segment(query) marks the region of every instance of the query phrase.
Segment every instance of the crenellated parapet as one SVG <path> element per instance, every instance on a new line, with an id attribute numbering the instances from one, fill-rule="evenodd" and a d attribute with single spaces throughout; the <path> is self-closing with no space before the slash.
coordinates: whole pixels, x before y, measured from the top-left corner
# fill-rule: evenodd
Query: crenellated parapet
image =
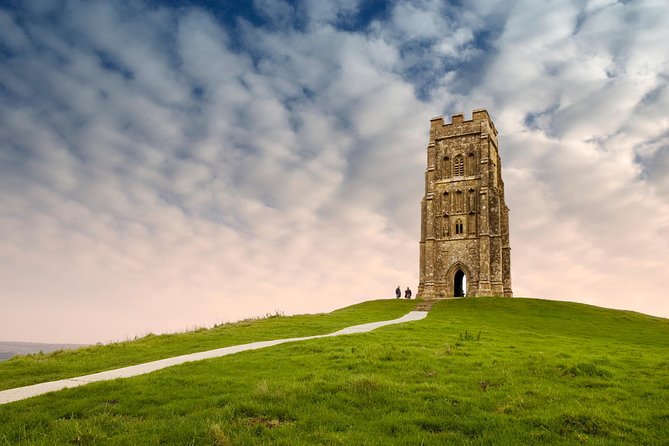
<path id="1" fill-rule="evenodd" d="M 430 144 L 434 144 L 441 139 L 456 137 L 468 134 L 478 134 L 483 137 L 490 138 L 494 145 L 498 147 L 498 132 L 487 110 L 483 109 L 477 109 L 472 112 L 472 119 L 468 120 L 464 120 L 464 113 L 452 114 L 450 123 L 445 123 L 443 116 L 434 117 L 430 121 L 431 125 L 430 132 Z"/>

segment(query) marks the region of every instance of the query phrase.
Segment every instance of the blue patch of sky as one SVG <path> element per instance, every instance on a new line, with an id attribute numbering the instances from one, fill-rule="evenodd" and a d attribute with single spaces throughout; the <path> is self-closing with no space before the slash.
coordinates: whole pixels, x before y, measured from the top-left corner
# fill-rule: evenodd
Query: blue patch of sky
<path id="1" fill-rule="evenodd" d="M 506 19 L 506 12 L 502 11 L 483 18 L 484 24 L 477 29 L 472 29 L 472 40 L 462 49 L 468 51 L 466 58 L 460 55 L 450 56 L 441 55 L 433 46 L 439 41 L 435 38 L 406 41 L 401 44 L 400 53 L 407 66 L 405 72 L 401 74 L 406 81 L 414 85 L 416 96 L 422 100 L 429 100 L 433 90 L 443 76 L 450 72 L 456 72 L 455 80 L 450 84 L 450 88 L 453 93 L 466 94 L 480 82 L 487 72 L 487 68 L 492 61 L 497 50 L 495 43 L 504 30 Z M 458 22 L 458 17 L 467 6 L 460 1 L 451 1 L 441 12 L 447 16 L 454 27 L 460 26 Z"/>
<path id="2" fill-rule="evenodd" d="M 20 145 L 9 143 L 3 145 L 2 151 L 0 153 L 0 172 L 4 175 L 15 175 L 19 172 L 22 172 L 26 166 L 29 159 L 31 158 L 29 149 Z"/>
<path id="3" fill-rule="evenodd" d="M 276 23 L 255 5 L 253 1 L 213 0 L 149 0 L 149 5 L 160 6 L 166 6 L 178 9 L 196 7 L 200 8 L 208 12 L 231 32 L 232 44 L 239 45 L 243 43 L 237 39 L 235 31 L 239 29 L 240 21 L 245 21 L 256 27 L 263 28 L 275 28 L 278 24 L 285 25 L 285 22 Z M 333 24 L 336 28 L 350 32 L 363 31 L 375 20 L 384 20 L 388 18 L 392 2 L 385 0 L 362 0 L 357 11 L 349 11 L 340 15 Z M 293 14 L 289 22 L 292 27 L 297 30 L 305 30 L 309 24 L 308 19 L 304 14 L 303 1 L 299 0 L 287 0 L 286 3 L 292 8 Z"/>
<path id="4" fill-rule="evenodd" d="M 527 114 L 524 119 L 524 125 L 528 128 L 532 130 L 540 130 L 541 128 L 538 121 L 548 115 L 553 115 L 559 108 L 559 103 L 556 103 L 545 109 L 537 112 L 532 112 Z"/>
<path id="5" fill-rule="evenodd" d="M 262 15 L 255 9 L 252 1 L 220 0 L 147 0 L 148 4 L 155 7 L 169 7 L 177 10 L 191 8 L 198 8 L 212 15 L 228 32 L 230 49 L 239 52 L 243 52 L 245 48 L 242 38 L 241 26 L 243 22 L 247 22 L 256 27 L 268 27 L 272 24 L 267 18 Z"/>
<path id="6" fill-rule="evenodd" d="M 583 5 L 576 18 L 572 35 L 574 35 L 578 34 L 589 17 L 589 16 L 585 10 L 585 5 Z"/>
<path id="7" fill-rule="evenodd" d="M 135 77 L 133 71 L 126 67 L 116 58 L 112 55 L 104 51 L 99 50 L 95 52 L 100 62 L 100 65 L 105 69 L 116 73 L 121 75 L 124 79 L 129 80 L 133 80 Z"/>
<path id="8" fill-rule="evenodd" d="M 3 64 L 4 66 L 5 61 L 14 57 L 17 55 L 16 52 L 11 49 L 1 41 L 0 42 L 0 60 Z"/>
<path id="9" fill-rule="evenodd" d="M 246 222 L 233 213 L 229 214 L 218 208 L 212 207 L 214 208 L 204 209 L 197 215 L 216 224 L 225 226 L 239 233 L 249 236 L 253 235 L 250 230 L 249 222 Z"/>
<path id="10" fill-rule="evenodd" d="M 235 26 L 239 17 L 257 26 L 263 26 L 268 24 L 267 20 L 257 13 L 252 1 L 220 0 L 149 0 L 148 4 L 153 6 L 162 7 L 166 6 L 176 9 L 198 7 L 210 13 L 214 16 L 222 23 L 229 26 Z"/>
<path id="11" fill-rule="evenodd" d="M 642 167 L 642 171 L 640 173 L 641 178 L 647 181 L 654 182 L 661 182 L 666 176 L 666 172 L 669 167 L 669 144 L 666 143 L 669 139 L 669 132 L 665 132 L 659 139 L 662 139 L 665 143 L 660 146 L 652 155 L 646 158 L 641 158 L 641 162 L 639 163 Z"/>
<path id="12" fill-rule="evenodd" d="M 663 82 L 656 87 L 645 93 L 637 107 L 642 106 L 646 106 L 652 104 L 657 101 L 660 97 L 661 93 L 666 89 L 668 84 L 669 76 L 665 75 L 658 75 Z"/>
<path id="13" fill-rule="evenodd" d="M 504 30 L 506 19 L 503 20 L 487 21 L 485 26 L 474 33 L 473 40 L 473 45 L 479 49 L 486 53 L 492 52 L 496 48 L 494 44 L 500 36 Z"/>
<path id="14" fill-rule="evenodd" d="M 435 43 L 434 41 L 414 41 L 406 44 L 402 47 L 400 53 L 407 66 L 402 75 L 403 79 L 414 86 L 416 97 L 421 100 L 429 100 L 434 89 L 440 84 L 440 80 L 449 72 L 454 71 L 463 71 L 463 67 L 468 64 L 456 58 L 447 57 L 436 53 L 433 47 Z M 465 91 L 469 89 L 471 85 L 462 86 L 461 90 Z M 467 77 L 474 73 L 467 72 Z"/>
<path id="15" fill-rule="evenodd" d="M 388 19 L 390 15 L 392 2 L 385 0 L 362 0 L 356 13 L 340 16 L 335 25 L 339 29 L 350 32 L 366 30 L 370 24 L 375 21 L 384 21 Z"/>
<path id="16" fill-rule="evenodd" d="M 188 211 L 184 207 L 183 200 L 176 193 L 171 190 L 167 189 L 162 190 L 158 191 L 158 197 L 161 202 L 169 206 L 175 207 L 181 209 L 185 214 Z"/>
<path id="17" fill-rule="evenodd" d="M 5 5 L 0 4 L 0 11 L 6 11 L 10 17 L 10 22 L 13 18 L 15 25 L 25 33 L 25 20 L 21 13 L 21 7 L 14 2 L 10 2 Z M 17 53 L 4 42 L 0 39 L 0 61 L 4 65 L 6 59 L 9 59 L 17 56 Z"/>
<path id="18" fill-rule="evenodd" d="M 401 51 L 402 56 L 406 61 L 410 53 L 412 61 L 408 59 L 409 65 L 402 75 L 403 79 L 411 83 L 414 87 L 417 98 L 423 100 L 428 100 L 432 91 L 440 78 L 448 71 L 445 60 L 434 56 L 431 51 L 431 45 L 426 45 L 422 43 L 413 43 L 405 46 Z"/>
<path id="19" fill-rule="evenodd" d="M 17 106 L 21 104 L 21 99 L 16 93 L 11 90 L 3 83 L 2 78 L 4 73 L 2 73 L 2 69 L 0 69 L 0 98 L 4 106 Z M 0 65 L 3 65 L 2 60 L 0 57 Z"/>
<path id="20" fill-rule="evenodd" d="M 633 162 L 640 167 L 640 168 L 636 177 L 639 181 L 649 181 L 650 177 L 652 173 L 652 162 L 654 157 L 645 157 L 635 151 L 633 159 Z"/>
<path id="21" fill-rule="evenodd" d="M 456 77 L 456 81 L 451 84 L 451 91 L 460 94 L 465 94 L 481 82 L 488 71 L 488 67 L 494 60 L 496 49 L 494 43 L 504 30 L 504 21 L 497 21 L 493 22 L 487 22 L 485 27 L 474 32 L 473 40 L 471 46 L 478 51 L 470 57 L 463 61 L 458 62 L 457 66 L 445 68 L 456 69 L 459 75 Z"/>
<path id="22" fill-rule="evenodd" d="M 203 100 L 205 92 L 204 88 L 201 86 L 196 85 L 192 87 L 191 92 L 191 96 L 193 99 L 198 101 Z"/>
<path id="23" fill-rule="evenodd" d="M 191 155 L 191 151 L 189 147 L 180 147 L 175 150 L 174 154 L 174 158 L 178 160 L 189 160 L 193 159 L 193 156 Z"/>

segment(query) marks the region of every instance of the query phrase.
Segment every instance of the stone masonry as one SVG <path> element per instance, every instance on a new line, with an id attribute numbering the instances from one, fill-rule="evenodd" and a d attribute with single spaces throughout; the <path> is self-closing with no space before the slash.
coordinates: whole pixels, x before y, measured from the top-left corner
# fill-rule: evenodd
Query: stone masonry
<path id="1" fill-rule="evenodd" d="M 508 208 L 505 203 L 498 144 L 497 131 L 487 111 L 483 109 L 473 110 L 472 120 L 465 120 L 463 114 L 452 115 L 451 123 L 444 124 L 443 116 L 431 119 L 430 136 L 427 148 L 427 167 L 425 175 L 425 195 L 421 202 L 420 278 L 417 298 L 432 299 L 466 296 L 512 296 L 510 269 L 510 257 Z"/>

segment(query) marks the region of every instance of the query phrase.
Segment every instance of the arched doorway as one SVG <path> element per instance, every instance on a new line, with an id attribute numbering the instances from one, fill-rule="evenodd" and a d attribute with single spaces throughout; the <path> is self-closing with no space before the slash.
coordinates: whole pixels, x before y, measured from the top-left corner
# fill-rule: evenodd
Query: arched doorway
<path id="1" fill-rule="evenodd" d="M 467 281 L 465 273 L 459 268 L 454 275 L 454 288 L 453 286 L 454 293 L 454 297 L 464 297 L 466 293 L 466 289 Z"/>

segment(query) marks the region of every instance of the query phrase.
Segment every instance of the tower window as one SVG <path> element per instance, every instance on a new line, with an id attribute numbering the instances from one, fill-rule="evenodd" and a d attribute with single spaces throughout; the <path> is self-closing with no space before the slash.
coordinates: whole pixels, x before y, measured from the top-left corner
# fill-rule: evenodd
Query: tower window
<path id="1" fill-rule="evenodd" d="M 464 159 L 462 155 L 459 155 L 454 158 L 454 176 L 464 176 Z"/>
<path id="2" fill-rule="evenodd" d="M 457 219 L 455 223 L 455 233 L 458 234 L 463 234 L 464 232 L 464 230 L 462 221 L 463 220 Z"/>

